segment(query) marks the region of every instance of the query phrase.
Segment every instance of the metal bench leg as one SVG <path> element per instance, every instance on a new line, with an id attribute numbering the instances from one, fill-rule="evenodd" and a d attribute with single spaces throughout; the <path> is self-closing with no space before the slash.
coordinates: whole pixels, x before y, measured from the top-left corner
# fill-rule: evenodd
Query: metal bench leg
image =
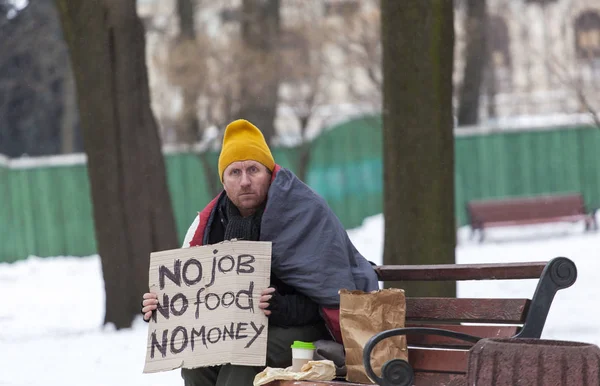
<path id="1" fill-rule="evenodd" d="M 597 231 L 598 229 L 598 224 L 596 218 L 596 210 L 595 210 L 586 218 L 585 223 L 585 231 Z"/>
<path id="2" fill-rule="evenodd" d="M 471 225 L 471 232 L 470 230 L 469 240 L 472 241 L 474 239 L 477 229 L 472 227 Z"/>
<path id="3" fill-rule="evenodd" d="M 593 231 L 597 231 L 598 229 L 598 225 L 596 217 L 597 209 L 595 209 L 591 212 L 590 216 L 591 222 L 591 228 Z"/>
<path id="4" fill-rule="evenodd" d="M 484 228 L 480 228 L 479 231 L 479 243 L 483 243 L 483 242 L 485 238 L 485 233 Z"/>

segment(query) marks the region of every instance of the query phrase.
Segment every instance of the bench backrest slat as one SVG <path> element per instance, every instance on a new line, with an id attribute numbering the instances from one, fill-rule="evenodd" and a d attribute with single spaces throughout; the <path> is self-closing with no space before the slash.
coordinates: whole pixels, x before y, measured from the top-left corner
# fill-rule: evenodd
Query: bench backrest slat
<path id="1" fill-rule="evenodd" d="M 455 264 L 433 265 L 383 265 L 375 268 L 380 281 L 449 281 L 482 280 L 523 279 L 538 279 L 547 263 L 548 262 L 535 262 L 531 263 L 480 264 Z"/>
<path id="2" fill-rule="evenodd" d="M 514 198 L 472 201 L 467 204 L 469 215 L 472 223 L 509 221 L 514 220 L 527 220 L 535 218 L 570 216 L 585 214 L 585 206 L 582 194 L 574 194 L 572 195 Z"/>
<path id="3" fill-rule="evenodd" d="M 530 299 L 481 299 L 459 298 L 412 298 L 408 297 L 406 300 L 406 319 L 407 323 L 420 321 L 427 322 L 433 321 L 458 323 L 462 322 L 479 323 L 494 323 L 517 324 L 524 323 L 530 303 Z"/>

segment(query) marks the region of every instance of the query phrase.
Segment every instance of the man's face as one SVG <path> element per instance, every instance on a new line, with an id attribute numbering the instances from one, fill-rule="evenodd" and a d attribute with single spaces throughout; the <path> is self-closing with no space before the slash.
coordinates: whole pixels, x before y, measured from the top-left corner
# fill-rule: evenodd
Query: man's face
<path id="1" fill-rule="evenodd" d="M 253 214 L 257 208 L 265 202 L 270 184 L 271 180 L 271 175 L 267 168 L 259 162 L 248 160 L 235 162 L 231 164 L 225 169 L 223 177 L 223 185 L 228 197 L 240 211 L 242 216 L 247 216 Z"/>

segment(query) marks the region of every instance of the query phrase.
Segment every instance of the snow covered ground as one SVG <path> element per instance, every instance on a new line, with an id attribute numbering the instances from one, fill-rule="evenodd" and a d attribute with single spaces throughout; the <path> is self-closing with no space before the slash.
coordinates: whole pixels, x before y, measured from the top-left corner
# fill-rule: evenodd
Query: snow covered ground
<path id="1" fill-rule="evenodd" d="M 125 385 L 130 386 L 183 385 L 178 370 L 153 374 L 142 374 L 145 354 L 147 327 L 140 317 L 131 329 L 119 332 L 109 327 L 102 327 L 104 295 L 100 263 L 98 256 L 82 257 L 31 258 L 12 264 L 0 264 L 0 292 L 2 299 L 0 310 L 0 385 L 39 385 L 60 386 L 79 385 L 96 386 Z M 457 251 L 457 263 L 511 262 L 547 260 L 557 256 L 570 257 L 578 266 L 578 278 L 574 286 L 557 294 L 545 327 L 543 338 L 580 341 L 600 344 L 600 311 L 592 300 L 600 296 L 600 233 L 582 233 L 582 225 L 558 225 L 496 230 L 488 234 L 488 241 L 484 244 L 468 241 L 468 229 L 460 229 Z M 459 296 L 468 297 L 502 296 L 507 297 L 530 297 L 535 287 L 535 280 L 523 282 L 509 281 L 460 283 L 458 289 Z M 350 236 L 360 251 L 370 260 L 380 263 L 382 254 L 383 216 L 375 216 L 366 220 L 361 228 L 349 231 Z"/>

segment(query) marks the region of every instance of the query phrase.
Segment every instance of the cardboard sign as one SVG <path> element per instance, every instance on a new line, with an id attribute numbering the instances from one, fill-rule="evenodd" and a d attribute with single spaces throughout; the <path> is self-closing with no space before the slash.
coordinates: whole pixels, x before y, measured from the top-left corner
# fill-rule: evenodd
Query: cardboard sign
<path id="1" fill-rule="evenodd" d="M 144 373 L 163 371 L 182 367 L 187 368 L 202 367 L 229 363 L 237 365 L 265 366 L 268 319 L 258 307 L 261 292 L 270 285 L 271 242 L 228 241 L 218 244 L 151 253 L 149 283 L 150 291 L 157 294 L 159 303 L 158 307 L 149 323 Z"/>

